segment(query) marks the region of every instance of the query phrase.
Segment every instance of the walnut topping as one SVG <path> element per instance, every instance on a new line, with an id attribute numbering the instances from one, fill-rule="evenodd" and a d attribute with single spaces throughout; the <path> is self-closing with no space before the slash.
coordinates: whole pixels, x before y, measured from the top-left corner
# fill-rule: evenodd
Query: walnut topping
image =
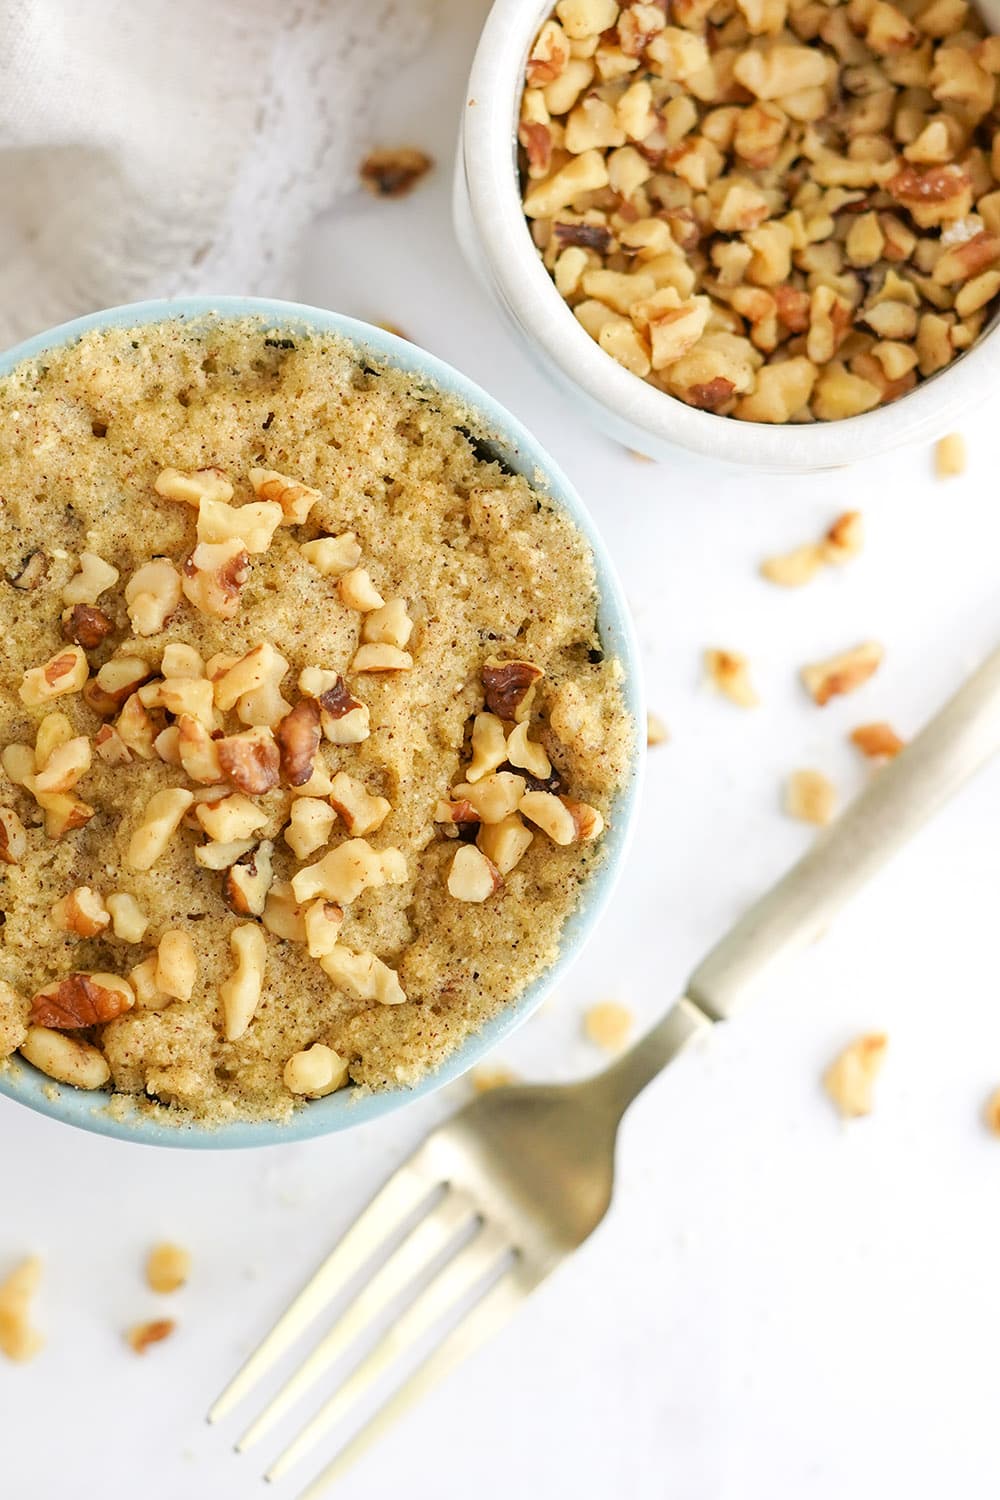
<path id="1" fill-rule="evenodd" d="M 273 845 L 268 841 L 263 841 L 250 853 L 246 855 L 228 869 L 223 885 L 223 898 L 228 906 L 238 915 L 261 916 L 264 912 L 267 896 L 273 882 L 272 859 Z"/>
<path id="2" fill-rule="evenodd" d="M 282 509 L 284 525 L 302 525 L 308 518 L 313 506 L 323 498 L 320 492 L 275 471 L 259 468 L 251 468 L 248 477 L 252 488 L 258 499 L 277 503 Z"/>
<path id="3" fill-rule="evenodd" d="M 164 931 L 157 946 L 155 977 L 155 984 L 158 991 L 169 998 L 187 1000 L 191 998 L 197 976 L 197 958 L 191 938 L 183 929 L 174 929 Z"/>
<path id="4" fill-rule="evenodd" d="M 183 713 L 177 718 L 178 746 L 179 761 L 185 772 L 193 781 L 205 785 L 217 784 L 224 780 L 224 774 L 216 741 L 202 722 L 190 714 Z"/>
<path id="5" fill-rule="evenodd" d="M 887 722 L 874 722 L 856 727 L 850 734 L 851 742 L 867 757 L 873 759 L 892 759 L 905 747 L 905 741 L 900 738 Z"/>
<path id="6" fill-rule="evenodd" d="M 54 925 L 62 931 L 81 937 L 89 938 L 99 935 L 111 924 L 111 915 L 100 893 L 85 885 L 72 891 L 53 905 L 51 909 L 51 917 Z"/>
<path id="7" fill-rule="evenodd" d="M 523 722 L 516 725 L 507 738 L 507 759 L 511 765 L 524 770 L 534 777 L 544 781 L 552 774 L 552 765 L 543 747 L 529 739 L 529 723 Z"/>
<path id="8" fill-rule="evenodd" d="M 407 614 L 406 599 L 396 598 L 366 614 L 362 623 L 361 638 L 363 642 L 372 642 L 402 648 L 407 645 L 413 630 L 413 622 Z"/>
<path id="9" fill-rule="evenodd" d="M 88 706 L 105 718 L 113 716 L 127 699 L 155 675 L 155 671 L 145 659 L 130 654 L 111 658 L 84 687 L 83 697 Z"/>
<path id="10" fill-rule="evenodd" d="M 9 807 L 0 804 L 0 862 L 11 865 L 18 865 L 24 857 L 27 847 L 26 832 L 16 812 Z"/>
<path id="11" fill-rule="evenodd" d="M 8 584 L 23 592 L 30 592 L 39 587 L 46 577 L 51 559 L 42 549 L 35 548 L 24 557 L 15 573 L 4 575 Z"/>
<path id="12" fill-rule="evenodd" d="M 604 828 L 604 819 L 599 810 L 588 804 L 574 800 L 566 796 L 560 796 L 560 800 L 570 813 L 574 826 L 575 839 L 582 842 L 592 841 L 601 835 Z"/>
<path id="13" fill-rule="evenodd" d="M 62 589 L 62 600 L 65 606 L 71 607 L 82 604 L 94 606 L 100 596 L 118 581 L 120 574 L 116 569 L 94 553 L 84 552 L 79 555 L 79 570 Z"/>
<path id="14" fill-rule="evenodd" d="M 130 753 L 142 759 L 151 760 L 155 755 L 155 734 L 153 724 L 137 692 L 127 699 L 116 722 L 114 729 L 120 742 Z"/>
<path id="15" fill-rule="evenodd" d="M 482 674 L 487 709 L 501 719 L 519 723 L 528 718 L 536 685 L 543 675 L 542 669 L 532 662 L 521 660 L 505 660 L 491 656 L 483 663 Z"/>
<path id="16" fill-rule="evenodd" d="M 323 1097 L 345 1086 L 349 1080 L 349 1064 L 335 1050 L 321 1043 L 316 1043 L 308 1048 L 292 1055 L 285 1064 L 283 1078 L 286 1087 L 291 1093 L 311 1098 Z"/>
<path id="17" fill-rule="evenodd" d="M 136 996 L 136 1005 L 139 1009 L 156 1011 L 164 1009 L 171 1004 L 171 998 L 158 989 L 156 982 L 157 966 L 157 956 L 155 952 L 130 970 L 129 978 Z"/>
<path id="18" fill-rule="evenodd" d="M 315 700 L 304 697 L 290 713 L 281 720 L 275 730 L 275 736 L 280 750 L 281 769 L 288 784 L 293 787 L 300 787 L 307 783 L 312 775 L 322 736 L 320 704 Z"/>
<path id="19" fill-rule="evenodd" d="M 410 670 L 413 665 L 413 659 L 410 654 L 392 645 L 384 644 L 361 644 L 356 652 L 350 668 L 356 672 L 384 672 Z"/>
<path id="20" fill-rule="evenodd" d="M 503 878 L 500 872 L 489 858 L 476 844 L 462 844 L 455 853 L 447 880 L 447 889 L 454 898 L 464 902 L 481 903 L 503 887 Z"/>
<path id="21" fill-rule="evenodd" d="M 361 560 L 362 550 L 354 531 L 348 531 L 336 537 L 326 536 L 300 545 L 300 552 L 322 576 L 337 578 L 357 567 Z"/>
<path id="22" fill-rule="evenodd" d="M 374 585 L 367 570 L 357 567 L 342 575 L 337 582 L 337 590 L 342 602 L 347 608 L 361 612 L 379 611 L 383 609 L 385 601 Z"/>
<path id="23" fill-rule="evenodd" d="M 57 840 L 65 834 L 85 825 L 94 815 L 95 809 L 77 798 L 71 793 L 37 793 L 38 804 L 45 810 L 45 833 L 48 838 Z"/>
<path id="24" fill-rule="evenodd" d="M 152 1345 L 163 1341 L 175 1331 L 176 1325 L 175 1320 L 161 1318 L 133 1325 L 126 1331 L 126 1341 L 136 1354 L 142 1355 Z"/>
<path id="25" fill-rule="evenodd" d="M 327 843 L 337 818 L 337 812 L 326 800 L 312 797 L 299 797 L 292 804 L 289 823 L 284 832 L 284 839 L 299 860 L 304 859 Z"/>
<path id="26" fill-rule="evenodd" d="M 46 757 L 42 766 L 37 772 L 34 783 L 36 796 L 40 793 L 57 793 L 70 791 L 90 768 L 92 757 L 90 743 L 86 736 L 77 736 L 57 746 Z"/>
<path id="27" fill-rule="evenodd" d="M 239 540 L 243 548 L 250 554 L 260 554 L 266 552 L 278 527 L 283 522 L 283 510 L 276 502 L 260 501 L 235 508 L 220 500 L 203 499 L 200 505 L 197 524 L 197 536 L 200 543 L 217 544 Z"/>
<path id="28" fill-rule="evenodd" d="M 194 855 L 196 863 L 203 868 L 216 871 L 227 869 L 256 847 L 257 839 L 247 838 L 223 842 L 211 841 L 195 848 Z M 195 827 L 200 826 L 195 817 Z"/>
<path id="29" fill-rule="evenodd" d="M 791 817 L 820 826 L 826 825 L 833 819 L 836 805 L 836 791 L 831 781 L 818 770 L 804 769 L 792 773 L 787 783 L 785 799 L 785 810 Z"/>
<path id="30" fill-rule="evenodd" d="M 801 673 L 802 680 L 807 690 L 819 706 L 824 706 L 832 697 L 853 692 L 864 684 L 880 666 L 884 656 L 883 648 L 875 642 L 867 642 L 855 648 L 824 661 L 804 667 Z"/>
<path id="31" fill-rule="evenodd" d="M 126 861 L 132 870 L 143 871 L 150 869 L 164 853 L 184 814 L 194 801 L 193 793 L 181 788 L 168 788 L 155 793 L 147 805 L 144 815 L 132 834 L 127 850 Z"/>
<path id="32" fill-rule="evenodd" d="M 173 1243 L 162 1242 L 152 1248 L 146 1260 L 145 1271 L 147 1285 L 157 1294 L 170 1294 L 184 1286 L 189 1279 L 191 1264 L 191 1255 L 189 1251 Z"/>
<path id="33" fill-rule="evenodd" d="M 173 563 L 168 558 L 157 558 L 137 569 L 126 586 L 125 597 L 132 628 L 136 636 L 145 637 L 159 633 L 180 603 L 182 590 L 182 579 Z"/>
<path id="34" fill-rule="evenodd" d="M 105 1023 L 131 1009 L 135 1002 L 134 992 L 127 981 L 110 974 L 74 972 L 45 987 L 32 998 L 31 1024 L 49 1029 L 77 1029 Z"/>
<path id="35" fill-rule="evenodd" d="M 306 942 L 303 905 L 296 901 L 290 884 L 286 882 L 275 882 L 268 893 L 262 920 L 264 927 L 276 937 L 289 941 Z"/>
<path id="36" fill-rule="evenodd" d="M 330 952 L 319 959 L 320 966 L 332 981 L 358 1000 L 373 1000 L 381 1004 L 393 1005 L 404 1003 L 406 996 L 400 984 L 397 973 L 371 952 L 356 953 L 338 943 Z"/>
<path id="37" fill-rule="evenodd" d="M 80 1089 L 91 1090 L 102 1088 L 110 1079 L 110 1068 L 102 1053 L 90 1044 L 57 1030 L 33 1024 L 28 1029 L 28 1035 L 20 1047 L 20 1053 L 31 1065 L 55 1080 Z"/>
<path id="38" fill-rule="evenodd" d="M 477 834 L 476 843 L 503 877 L 517 866 L 533 841 L 533 834 L 517 813 L 513 812 L 495 823 L 484 823 Z"/>
<path id="39" fill-rule="evenodd" d="M 236 1041 L 246 1032 L 256 1011 L 261 996 L 266 965 L 267 948 L 264 934 L 255 923 L 235 927 L 230 934 L 230 944 L 235 964 L 232 974 L 219 988 L 224 1020 L 224 1034 L 227 1041 Z"/>
<path id="40" fill-rule="evenodd" d="M 149 924 L 149 920 L 134 897 L 130 893 L 119 892 L 108 895 L 106 903 L 110 916 L 112 932 L 116 938 L 129 943 L 138 943 L 142 941 Z"/>
<path id="41" fill-rule="evenodd" d="M 257 691 L 274 677 L 280 664 L 282 678 L 287 670 L 287 663 L 269 642 L 262 642 L 234 662 L 214 680 L 214 698 L 216 706 L 224 712 L 233 709 L 241 698 Z"/>
<path id="42" fill-rule="evenodd" d="M 183 564 L 181 583 L 184 595 L 195 608 L 210 616 L 221 619 L 234 619 L 238 613 L 240 590 L 250 576 L 249 554 L 239 537 L 230 541 L 215 544 L 199 543 Z"/>
<path id="43" fill-rule="evenodd" d="M 420 149 L 407 147 L 377 149 L 369 153 L 360 164 L 359 173 L 362 184 L 377 197 L 396 198 L 407 195 L 430 169 L 433 164 L 432 158 Z"/>
<path id="44" fill-rule="evenodd" d="M 90 669 L 86 657 L 80 646 L 72 646 L 58 653 L 41 666 L 24 671 L 19 693 L 20 700 L 26 707 L 38 707 L 58 697 L 79 692 L 87 681 Z"/>
<path id="45" fill-rule="evenodd" d="M 243 794 L 236 793 L 216 801 L 200 803 L 195 809 L 195 814 L 200 824 L 211 840 L 224 843 L 247 838 L 268 822 L 268 816 Z M 189 805 L 193 798 L 188 792 Z"/>
<path id="46" fill-rule="evenodd" d="M 304 910 L 303 917 L 307 948 L 310 956 L 317 958 L 324 956 L 333 950 L 337 943 L 337 938 L 344 921 L 344 913 L 342 908 L 333 903 L 321 899 L 312 902 Z"/>
<path id="47" fill-rule="evenodd" d="M 333 744 L 357 744 L 369 736 L 369 709 L 351 694 L 342 676 L 334 672 L 318 668 L 306 668 L 299 675 L 298 686 L 303 693 L 316 699 L 320 706 L 323 735 Z"/>
<path id="48" fill-rule="evenodd" d="M 533 823 L 549 836 L 556 844 L 565 846 L 573 843 L 578 837 L 576 821 L 570 808 L 557 796 L 551 793 L 539 791 L 527 791 L 518 806 L 521 815 Z"/>
<path id="49" fill-rule="evenodd" d="M 79 604 L 69 609 L 63 618 L 63 633 L 66 638 L 86 650 L 96 649 L 115 628 L 111 619 L 101 610 L 94 606 Z"/>
<path id="50" fill-rule="evenodd" d="M 278 785 L 280 777 L 280 753 L 271 730 L 265 727 L 258 727 L 247 731 L 218 739 L 215 744 L 220 765 L 226 777 L 242 791 L 252 795 L 260 795 Z"/>
<path id="51" fill-rule="evenodd" d="M 37 1292 L 41 1280 L 42 1264 L 38 1257 L 30 1257 L 16 1267 L 0 1285 L 0 1350 L 8 1359 L 18 1362 L 27 1362 L 40 1352 L 44 1342 L 42 1336 L 31 1324 L 31 1302 Z"/>
<path id="52" fill-rule="evenodd" d="M 375 831 L 380 827 L 391 810 L 390 803 L 382 796 L 370 794 L 361 782 L 345 772 L 338 772 L 333 779 L 330 800 L 332 806 L 340 815 L 350 836 L 362 836 Z"/>
<path id="53" fill-rule="evenodd" d="M 402 851 L 391 847 L 377 852 L 362 838 L 352 838 L 339 845 L 316 864 L 303 868 L 292 878 L 291 885 L 296 900 L 303 903 L 320 896 L 342 906 L 349 905 L 365 890 L 388 884 L 403 884 L 407 878 L 406 858 Z"/>
<path id="54" fill-rule="evenodd" d="M 163 497 L 199 508 L 203 501 L 227 502 L 232 499 L 234 492 L 233 485 L 224 471 L 218 468 L 211 467 L 192 472 L 185 472 L 172 468 L 164 469 L 153 484 L 157 494 Z"/>
<path id="55" fill-rule="evenodd" d="M 884 1062 L 889 1038 L 883 1033 L 862 1035 L 847 1046 L 828 1068 L 823 1079 L 824 1088 L 844 1118 L 860 1117 L 870 1113 L 873 1106 L 874 1084 Z"/>
<path id="56" fill-rule="evenodd" d="M 480 821 L 488 824 L 499 823 L 517 810 L 526 789 L 526 781 L 524 777 L 508 771 L 492 773 L 474 784 L 466 783 L 457 785 L 452 792 L 453 801 L 444 805 L 461 814 L 466 807 L 471 815 L 467 818 L 450 813 L 450 821 Z"/>
<path id="57" fill-rule="evenodd" d="M 493 713 L 483 713 L 475 715 L 471 737 L 472 759 L 466 770 L 467 782 L 475 783 L 505 763 L 508 758 L 508 745 L 502 721 Z"/>
<path id="58" fill-rule="evenodd" d="M 738 706 L 749 708 L 758 705 L 759 699 L 751 683 L 747 658 L 741 654 L 720 649 L 708 649 L 704 655 L 705 666 L 709 680 L 717 690 Z"/>

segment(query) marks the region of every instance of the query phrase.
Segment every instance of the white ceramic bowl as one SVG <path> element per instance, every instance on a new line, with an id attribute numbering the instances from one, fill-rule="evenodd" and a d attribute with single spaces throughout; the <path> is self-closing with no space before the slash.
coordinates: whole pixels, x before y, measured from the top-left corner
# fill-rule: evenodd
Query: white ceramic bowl
<path id="1" fill-rule="evenodd" d="M 973 348 L 891 405 L 854 417 L 833 422 L 786 426 L 742 422 L 699 411 L 649 385 L 622 368 L 589 337 L 556 290 L 535 249 L 521 209 L 517 167 L 516 129 L 526 56 L 540 23 L 552 10 L 553 0 L 495 0 L 474 58 L 463 115 L 455 181 L 455 224 L 464 252 L 528 342 L 543 368 L 594 422 L 623 443 L 652 457 L 669 457 L 679 447 L 714 458 L 771 470 L 809 471 L 841 465 L 911 443 L 928 442 L 957 426 L 973 405 L 1000 383 L 1000 340 L 996 317 Z"/>

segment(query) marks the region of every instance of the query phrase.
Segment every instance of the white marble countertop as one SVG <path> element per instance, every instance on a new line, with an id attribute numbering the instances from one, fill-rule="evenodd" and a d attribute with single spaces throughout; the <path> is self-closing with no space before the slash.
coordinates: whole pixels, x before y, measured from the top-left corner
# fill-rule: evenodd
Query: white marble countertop
<path id="1" fill-rule="evenodd" d="M 865 1500 L 996 1494 L 1000 1144 L 980 1124 L 981 1102 L 1000 1081 L 1000 992 L 995 939 L 1000 884 L 1000 765 L 984 774 L 815 947 L 774 980 L 755 1007 L 649 1088 L 623 1128 L 618 1196 L 609 1220 L 495 1343 L 425 1404 L 339 1488 L 345 1500 L 402 1493 L 429 1500 L 568 1494 L 624 1500 Z M 910 734 L 1000 635 L 996 399 L 968 421 L 969 471 L 943 484 L 922 450 L 814 478 L 762 478 L 692 462 L 645 464 L 580 425 L 573 410 L 546 386 L 461 263 L 450 234 L 447 160 L 480 7 L 445 0 L 446 26 L 392 103 L 385 133 L 435 150 L 442 167 L 424 188 L 399 205 L 357 200 L 310 236 L 298 283 L 274 291 L 403 327 L 414 339 L 469 372 L 527 422 L 579 486 L 620 566 L 639 626 L 652 705 L 669 724 L 672 742 L 651 754 L 643 827 L 609 919 L 556 999 L 504 1049 L 501 1060 L 530 1078 L 573 1077 L 601 1061 L 579 1034 L 584 1007 L 612 996 L 652 1021 L 708 944 L 809 843 L 810 831 L 780 814 L 782 777 L 798 765 L 823 767 L 849 797 L 867 773 L 844 736 L 855 723 L 883 716 Z M 158 1153 L 69 1131 L 0 1098 L 0 1273 L 30 1250 L 47 1261 L 38 1313 L 48 1348 L 30 1367 L 0 1366 L 0 1493 L 14 1500 L 130 1492 L 148 1499 L 241 1500 L 259 1492 L 260 1461 L 230 1454 L 235 1428 L 207 1429 L 203 1412 L 237 1362 L 387 1172 L 465 1089 L 460 1085 L 399 1115 L 339 1138 L 245 1154 Z M 813 538 L 846 506 L 864 510 L 869 540 L 861 559 L 793 594 L 767 586 L 756 574 L 761 557 Z M 891 1045 L 874 1116 L 844 1128 L 817 1086 L 826 1061 L 853 1033 L 886 1028 Z M 164 1235 L 193 1248 L 193 1281 L 170 1305 L 179 1332 L 139 1364 L 120 1338 L 123 1326 L 158 1311 L 140 1276 L 145 1246 Z M 872 636 L 887 646 L 886 666 L 864 691 L 818 712 L 796 682 L 800 664 Z M 749 653 L 763 703 L 743 714 L 702 687 L 699 653 L 713 643 Z"/>

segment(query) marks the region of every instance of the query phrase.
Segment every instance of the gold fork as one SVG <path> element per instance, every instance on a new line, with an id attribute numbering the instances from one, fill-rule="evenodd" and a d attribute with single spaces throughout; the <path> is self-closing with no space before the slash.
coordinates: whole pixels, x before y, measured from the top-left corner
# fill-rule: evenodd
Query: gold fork
<path id="1" fill-rule="evenodd" d="M 430 1351 L 301 1494 L 301 1500 L 315 1500 L 401 1413 L 509 1319 L 532 1290 L 599 1225 L 611 1204 L 617 1127 L 632 1099 L 689 1043 L 729 1016 L 774 961 L 819 936 L 839 909 L 1000 746 L 1000 656 L 997 650 L 896 760 L 887 765 L 789 873 L 741 919 L 693 973 L 682 996 L 651 1031 L 604 1072 L 577 1084 L 510 1086 L 479 1096 L 433 1132 L 382 1188 L 211 1408 L 210 1423 L 227 1417 L 340 1294 L 394 1240 L 404 1235 L 235 1445 L 242 1452 L 261 1438 L 394 1307 L 406 1303 L 265 1473 L 267 1479 L 280 1479 L 392 1369 L 430 1343 Z"/>

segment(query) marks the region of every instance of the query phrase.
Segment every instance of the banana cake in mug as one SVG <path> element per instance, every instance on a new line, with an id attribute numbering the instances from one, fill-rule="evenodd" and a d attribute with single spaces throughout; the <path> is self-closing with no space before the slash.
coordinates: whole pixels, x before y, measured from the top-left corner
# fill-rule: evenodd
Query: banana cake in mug
<path id="1" fill-rule="evenodd" d="M 21 1056 L 57 1081 L 107 1093 L 112 1111 L 152 1110 L 177 1121 L 275 1120 L 349 1083 L 371 1091 L 414 1084 L 555 961 L 563 927 L 601 856 L 604 821 L 629 768 L 634 729 L 622 697 L 622 666 L 599 649 L 595 566 L 586 538 L 541 489 L 496 461 L 463 403 L 327 334 L 274 331 L 260 320 L 219 318 L 97 330 L 21 365 L 0 381 L 0 892 L 0 1058 Z"/>

